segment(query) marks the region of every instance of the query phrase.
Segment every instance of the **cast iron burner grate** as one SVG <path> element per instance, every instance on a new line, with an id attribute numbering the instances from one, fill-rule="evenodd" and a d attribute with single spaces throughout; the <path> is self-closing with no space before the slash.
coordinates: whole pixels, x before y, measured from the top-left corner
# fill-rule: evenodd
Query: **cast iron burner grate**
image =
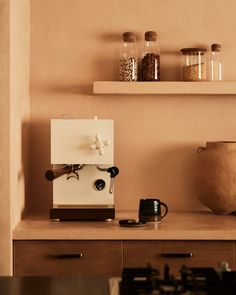
<path id="1" fill-rule="evenodd" d="M 218 272 L 213 268 L 209 267 L 203 268 L 189 268 L 183 265 L 180 271 L 180 276 L 177 278 L 170 274 L 170 269 L 168 265 L 164 265 L 164 272 L 163 279 L 160 275 L 160 272 L 149 265 L 145 268 L 124 268 L 122 274 L 122 279 L 119 285 L 120 295 L 144 295 L 148 294 L 153 295 L 166 295 L 164 294 L 175 295 L 179 294 L 188 295 L 236 295 L 236 271 L 228 271 Z"/>

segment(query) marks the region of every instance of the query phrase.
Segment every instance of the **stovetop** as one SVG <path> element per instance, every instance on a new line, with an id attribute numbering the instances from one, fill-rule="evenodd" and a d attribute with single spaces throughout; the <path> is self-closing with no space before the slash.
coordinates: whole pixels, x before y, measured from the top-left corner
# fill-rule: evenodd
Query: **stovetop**
<path id="1" fill-rule="evenodd" d="M 174 295 L 180 294 L 185 295 L 236 295 L 236 271 L 223 270 L 220 271 L 210 267 L 199 268 L 195 268 L 183 266 L 181 268 L 178 277 L 174 277 L 171 273 L 170 267 L 167 265 L 164 266 L 164 273 L 163 277 L 160 276 L 160 272 L 149 265 L 144 268 L 124 268 L 122 274 L 122 279 L 119 285 L 120 295 L 143 295 L 147 294 L 156 295 L 156 294 L 163 295 L 165 294 Z"/>

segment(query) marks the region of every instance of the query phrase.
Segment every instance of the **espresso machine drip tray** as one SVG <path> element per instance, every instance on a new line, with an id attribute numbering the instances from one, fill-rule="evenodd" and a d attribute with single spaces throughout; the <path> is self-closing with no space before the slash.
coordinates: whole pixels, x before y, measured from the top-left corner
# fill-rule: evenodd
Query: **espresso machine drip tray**
<path id="1" fill-rule="evenodd" d="M 49 214 L 50 219 L 64 221 L 102 221 L 106 220 L 109 221 L 115 218 L 115 208 L 112 206 L 92 206 L 68 207 L 62 206 L 64 207 L 57 207 L 51 208 Z"/>

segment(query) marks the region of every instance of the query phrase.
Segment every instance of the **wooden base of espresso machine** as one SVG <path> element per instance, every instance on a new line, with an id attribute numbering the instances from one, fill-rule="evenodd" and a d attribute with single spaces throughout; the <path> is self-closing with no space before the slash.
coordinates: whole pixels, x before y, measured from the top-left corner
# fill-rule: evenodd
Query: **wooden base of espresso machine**
<path id="1" fill-rule="evenodd" d="M 114 148 L 113 129 L 113 120 L 83 119 L 53 119 L 51 122 L 51 163 L 54 167 L 45 174 L 46 179 L 53 182 L 53 205 L 49 212 L 49 218 L 53 220 L 67 221 L 72 220 L 89 220 L 93 221 L 102 220 L 111 220 L 115 218 L 114 191 L 114 179 L 119 172 L 119 169 L 113 165 L 114 158 L 113 153 Z"/>
<path id="2" fill-rule="evenodd" d="M 50 209 L 50 219 L 64 221 L 105 221 L 103 220 L 109 221 L 115 218 L 115 208 L 91 208 L 87 207 L 75 208 L 67 208 L 63 207 L 65 208 L 54 208 Z"/>

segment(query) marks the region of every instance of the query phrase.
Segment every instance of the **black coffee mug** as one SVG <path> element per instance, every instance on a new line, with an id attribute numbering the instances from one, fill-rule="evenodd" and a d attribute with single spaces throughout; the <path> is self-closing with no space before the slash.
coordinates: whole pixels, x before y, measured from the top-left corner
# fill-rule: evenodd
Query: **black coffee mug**
<path id="1" fill-rule="evenodd" d="M 139 220 L 141 220 L 147 222 L 158 222 L 167 215 L 168 211 L 168 206 L 164 203 L 162 202 L 158 199 L 140 199 L 139 208 Z M 163 206 L 165 210 L 164 214 L 161 213 L 161 208 Z"/>

